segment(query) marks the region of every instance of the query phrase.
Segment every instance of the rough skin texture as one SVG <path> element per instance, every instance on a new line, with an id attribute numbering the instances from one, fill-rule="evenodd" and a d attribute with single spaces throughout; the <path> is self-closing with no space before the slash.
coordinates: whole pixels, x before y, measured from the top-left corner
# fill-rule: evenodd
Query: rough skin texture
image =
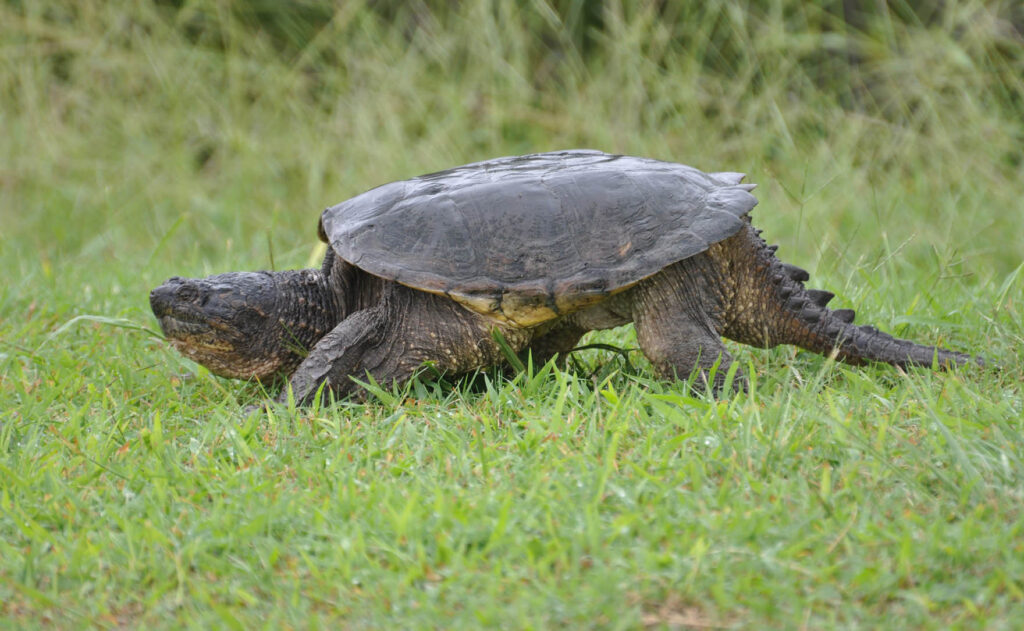
<path id="1" fill-rule="evenodd" d="M 573 349 L 585 332 L 634 323 L 640 347 L 662 378 L 686 378 L 696 370 L 700 381 L 720 391 L 732 360 L 721 337 L 760 347 L 792 344 L 855 364 L 869 361 L 943 368 L 973 361 L 969 355 L 896 339 L 871 327 L 852 325 L 853 311 L 828 309 L 829 292 L 804 288 L 807 272 L 779 261 L 745 214 L 753 206 L 738 174 L 718 174 L 704 181 L 686 171 L 686 181 L 708 182 L 710 193 L 697 195 L 701 204 L 718 190 L 737 191 L 726 195 L 740 223 L 729 235 L 675 260 L 662 244 L 647 256 L 630 252 L 612 253 L 622 259 L 637 257 L 668 261 L 651 274 L 633 280 L 619 272 L 619 287 L 590 292 L 584 300 L 561 301 L 558 289 L 536 295 L 547 311 L 503 300 L 470 304 L 452 293 L 466 285 L 437 288 L 408 286 L 404 280 L 373 274 L 329 249 L 320 270 L 220 274 L 206 279 L 171 279 L 151 292 L 151 306 L 172 346 L 221 376 L 266 381 L 288 377 L 296 401 L 308 404 L 323 385 L 339 398 L 359 390 L 353 379 L 371 378 L 385 385 L 407 381 L 426 364 L 444 374 L 459 374 L 499 364 L 505 359 L 493 333 L 499 332 L 515 352 L 531 352 L 536 363 Z M 566 159 L 564 152 L 523 158 L 543 163 Z M 570 161 L 600 157 L 596 152 L 568 152 Z M 590 285 L 604 277 L 583 267 L 582 277 Z M 499 288 L 482 284 L 480 295 L 503 296 Z M 699 237 L 721 229 L 717 224 L 693 231 Z M 746 379 L 738 370 L 733 388 L 745 388 Z M 321 238 L 326 240 L 335 233 L 321 224 Z M 506 292 L 504 300 L 527 300 L 521 295 Z M 527 235 L 528 242 L 537 243 L 540 235 Z M 548 182 L 548 190 L 565 195 Z"/>

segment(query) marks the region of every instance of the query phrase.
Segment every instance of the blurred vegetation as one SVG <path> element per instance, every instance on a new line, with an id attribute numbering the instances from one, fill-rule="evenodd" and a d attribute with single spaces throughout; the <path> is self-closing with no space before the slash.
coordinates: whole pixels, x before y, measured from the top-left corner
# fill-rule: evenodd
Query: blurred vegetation
<path id="1" fill-rule="evenodd" d="M 81 247 L 90 221 L 124 237 L 134 212 L 115 209 L 148 204 L 148 239 L 116 239 L 150 249 L 185 212 L 189 232 L 219 236 L 202 246 L 203 257 L 223 249 L 223 235 L 196 224 L 192 213 L 223 199 L 239 210 L 235 217 L 209 213 L 215 227 L 264 246 L 270 223 L 302 214 L 307 235 L 316 209 L 382 182 L 493 155 L 579 146 L 672 159 L 711 169 L 746 170 L 765 183 L 765 173 L 799 198 L 798 190 L 842 178 L 830 214 L 855 204 L 849 190 L 885 189 L 883 182 L 899 175 L 908 194 L 924 187 L 978 186 L 993 190 L 991 202 L 1008 208 L 1017 201 L 1002 184 L 1019 177 L 1024 149 L 1024 53 L 1019 2 L 895 3 L 887 11 L 870 2 L 827 2 L 819 6 L 788 2 L 499 2 L 258 2 L 10 2 L 0 8 L 2 48 L 3 183 L 7 202 L 0 210 L 12 214 L 12 201 L 52 205 L 54 194 L 88 220 L 74 229 L 49 222 L 57 237 L 26 225 L 32 248 Z M 993 261 L 1002 272 L 1012 267 L 1020 250 Z M 995 231 L 1017 229 L 994 215 Z"/>

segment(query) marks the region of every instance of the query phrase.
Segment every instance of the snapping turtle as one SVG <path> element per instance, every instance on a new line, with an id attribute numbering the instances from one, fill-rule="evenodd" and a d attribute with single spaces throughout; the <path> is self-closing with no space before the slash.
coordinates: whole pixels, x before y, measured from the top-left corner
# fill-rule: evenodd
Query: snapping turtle
<path id="1" fill-rule="evenodd" d="M 746 216 L 757 203 L 740 173 L 705 173 L 687 166 L 650 159 L 576 150 L 496 159 L 384 185 L 323 211 L 318 234 L 329 246 L 321 269 L 223 274 L 204 279 L 172 278 L 150 293 L 151 306 L 172 346 L 220 376 L 264 380 L 288 376 L 297 402 L 309 402 L 323 383 L 339 397 L 357 388 L 352 379 L 370 377 L 385 384 L 407 380 L 427 361 L 445 373 L 457 374 L 501 363 L 504 357 L 494 329 L 517 352 L 529 350 L 539 363 L 573 348 L 585 332 L 634 322 L 640 347 L 661 377 L 685 377 L 695 371 L 714 388 L 721 387 L 731 359 L 720 337 L 760 347 L 788 343 L 857 364 L 869 360 L 897 365 L 958 366 L 972 359 L 968 355 L 897 339 L 871 327 L 852 325 L 853 311 L 826 308 L 833 293 L 803 287 L 808 272 L 779 261 Z M 744 387 L 742 374 L 733 384 Z"/>

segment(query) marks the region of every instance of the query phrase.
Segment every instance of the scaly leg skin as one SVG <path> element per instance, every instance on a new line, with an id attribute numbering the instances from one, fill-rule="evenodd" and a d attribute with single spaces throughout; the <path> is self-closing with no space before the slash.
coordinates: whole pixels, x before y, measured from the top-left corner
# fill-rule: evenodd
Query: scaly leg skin
<path id="1" fill-rule="evenodd" d="M 336 398 L 342 398 L 359 390 L 352 378 L 364 380 L 369 376 L 384 388 L 410 380 L 427 361 L 440 373 L 459 374 L 499 363 L 504 359 L 501 350 L 492 336 L 492 329 L 498 328 L 514 351 L 522 350 L 531 335 L 525 330 L 495 325 L 447 298 L 421 292 L 392 283 L 387 286 L 379 303 L 349 316 L 317 343 L 292 376 L 289 384 L 297 404 L 309 404 L 324 382 Z M 279 402 L 287 400 L 288 393 L 285 389 L 278 398 Z"/>
<path id="2" fill-rule="evenodd" d="M 379 343 L 383 320 L 386 316 L 384 310 L 379 306 L 354 313 L 345 319 L 319 341 L 291 376 L 288 387 L 284 388 L 278 396 L 278 402 L 287 402 L 289 386 L 297 404 L 304 405 L 309 403 L 323 383 L 340 398 L 349 393 L 355 385 L 348 376 L 364 376 L 365 371 L 360 370 L 362 357 L 365 351 Z"/>
<path id="3" fill-rule="evenodd" d="M 699 292 L 693 291 L 693 279 L 689 279 L 685 264 L 677 264 L 680 273 L 660 274 L 640 284 L 636 289 L 633 315 L 639 345 L 652 364 L 659 377 L 667 379 L 685 379 L 695 371 L 699 371 L 697 383 L 705 387 L 710 386 L 716 396 L 722 392 L 730 366 L 733 360 L 722 342 L 703 299 Z M 734 391 L 746 391 L 746 377 L 738 370 L 731 385 Z M 712 367 L 718 365 L 712 382 L 710 375 Z"/>

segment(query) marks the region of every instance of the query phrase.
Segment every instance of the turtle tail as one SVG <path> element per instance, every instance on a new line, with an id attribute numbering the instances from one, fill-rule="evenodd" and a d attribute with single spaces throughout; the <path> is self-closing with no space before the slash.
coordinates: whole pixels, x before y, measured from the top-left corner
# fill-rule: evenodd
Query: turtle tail
<path id="1" fill-rule="evenodd" d="M 972 361 L 971 355 L 934 346 L 923 345 L 895 337 L 872 326 L 852 324 L 856 313 L 849 309 L 830 309 L 826 306 L 833 296 L 829 291 L 805 288 L 802 281 L 807 279 L 807 272 L 792 265 L 779 264 L 774 272 L 778 277 L 775 292 L 782 310 L 788 314 L 789 325 L 786 329 L 790 338 L 783 341 L 826 355 L 835 352 L 838 360 L 853 364 L 862 364 L 870 361 L 882 362 L 901 367 L 913 365 L 943 369 L 966 364 Z M 981 359 L 974 359 L 981 365 Z"/>
<path id="2" fill-rule="evenodd" d="M 803 283 L 810 278 L 807 271 L 781 261 L 773 255 L 778 246 L 768 246 L 758 237 L 759 231 L 750 230 L 758 261 L 755 267 L 760 273 L 761 300 L 754 301 L 767 307 L 768 313 L 763 314 L 765 324 L 756 328 L 739 324 L 749 318 L 741 318 L 723 333 L 731 339 L 768 347 L 782 343 L 791 344 L 825 355 L 835 353 L 836 359 L 853 364 L 882 362 L 901 367 L 913 365 L 945 369 L 970 363 L 985 365 L 981 358 L 939 347 L 923 345 L 887 334 L 872 326 L 853 324 L 855 313 L 849 309 L 831 309 L 827 306 L 834 294 L 824 290 L 806 288 Z"/>

